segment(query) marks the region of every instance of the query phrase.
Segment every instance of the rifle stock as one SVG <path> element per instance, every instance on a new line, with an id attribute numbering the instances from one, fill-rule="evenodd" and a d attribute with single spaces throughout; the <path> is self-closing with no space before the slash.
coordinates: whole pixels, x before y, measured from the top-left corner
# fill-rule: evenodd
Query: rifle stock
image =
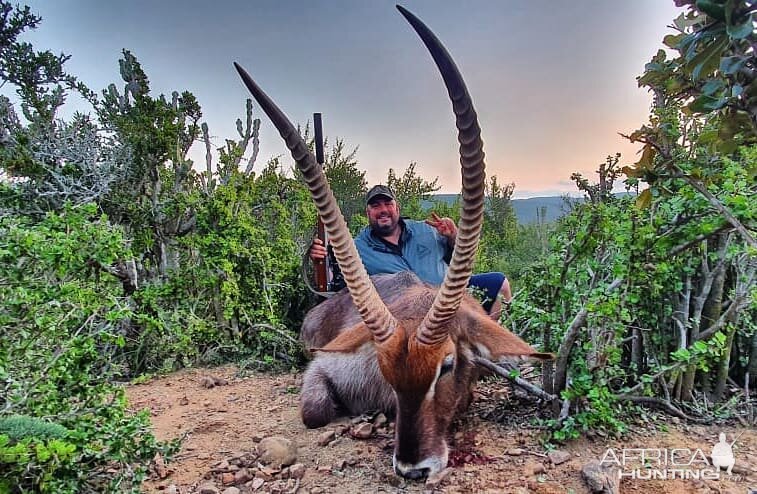
<path id="1" fill-rule="evenodd" d="M 329 292 L 329 257 L 327 254 L 322 260 L 314 261 L 314 274 L 316 287 L 319 292 Z M 313 117 L 314 125 L 315 148 L 316 160 L 323 168 L 324 162 L 324 148 L 322 126 L 321 113 L 314 113 Z M 320 239 L 325 248 L 328 245 L 326 234 L 323 222 L 319 216 L 317 227 L 317 238 Z"/>

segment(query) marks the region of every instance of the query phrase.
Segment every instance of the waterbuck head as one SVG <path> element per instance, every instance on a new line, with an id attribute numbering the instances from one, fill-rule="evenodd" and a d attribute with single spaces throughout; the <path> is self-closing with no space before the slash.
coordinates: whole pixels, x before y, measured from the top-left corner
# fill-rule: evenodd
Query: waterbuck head
<path id="1" fill-rule="evenodd" d="M 302 173 L 323 221 L 354 305 L 363 322 L 343 331 L 319 350 L 339 354 L 354 354 L 369 347 L 375 354 L 381 374 L 393 391 L 396 401 L 396 434 L 394 460 L 395 471 L 407 478 L 417 478 L 437 472 L 446 466 L 448 455 L 446 433 L 455 412 L 468 404 L 469 391 L 477 376 L 473 357 L 496 359 L 506 356 L 542 356 L 524 342 L 489 319 L 476 301 L 465 293 L 479 239 L 484 203 L 484 153 L 477 117 L 463 79 L 447 51 L 431 31 L 411 13 L 398 5 L 400 11 L 422 39 L 440 71 L 452 102 L 460 146 L 463 203 L 453 255 L 443 283 L 438 290 L 418 282 L 404 287 L 401 296 L 383 297 L 393 302 L 386 304 L 367 275 L 337 204 L 320 167 L 293 125 L 244 70 L 235 64 L 245 84 L 279 131 Z"/>

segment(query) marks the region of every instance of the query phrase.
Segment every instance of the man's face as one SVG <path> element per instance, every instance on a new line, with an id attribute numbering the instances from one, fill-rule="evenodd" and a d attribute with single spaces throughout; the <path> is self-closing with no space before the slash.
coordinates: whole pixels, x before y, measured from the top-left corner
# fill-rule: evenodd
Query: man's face
<path id="1" fill-rule="evenodd" d="M 399 224 L 399 207 L 394 200 L 381 196 L 377 196 L 366 207 L 366 214 L 371 227 L 379 236 L 388 236 L 395 232 Z"/>

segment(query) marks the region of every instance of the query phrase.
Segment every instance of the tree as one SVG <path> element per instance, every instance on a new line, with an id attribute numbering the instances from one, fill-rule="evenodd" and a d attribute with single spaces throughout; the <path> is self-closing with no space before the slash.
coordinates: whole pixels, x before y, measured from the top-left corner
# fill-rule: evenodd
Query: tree
<path id="1" fill-rule="evenodd" d="M 394 169 L 390 168 L 388 172 L 386 184 L 395 194 L 397 201 L 401 206 L 401 215 L 413 218 L 421 218 L 425 216 L 425 211 L 423 207 L 423 202 L 429 200 L 432 193 L 439 190 L 438 177 L 429 182 L 418 175 L 415 169 L 417 163 L 411 162 L 401 176 L 398 176 Z"/>

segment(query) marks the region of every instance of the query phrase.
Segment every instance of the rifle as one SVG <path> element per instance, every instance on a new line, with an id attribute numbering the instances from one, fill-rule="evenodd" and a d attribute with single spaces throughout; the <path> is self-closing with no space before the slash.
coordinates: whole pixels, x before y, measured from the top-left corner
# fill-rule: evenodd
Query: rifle
<path id="1" fill-rule="evenodd" d="M 314 274 L 316 287 L 319 292 L 329 292 L 329 256 L 327 255 L 324 259 L 320 260 L 314 261 Z M 322 126 L 321 113 L 313 113 L 314 125 L 316 160 L 319 165 L 323 168 L 324 162 L 324 148 Z M 324 247 L 328 246 L 327 238 L 323 222 L 319 215 L 317 226 L 317 237 L 323 243 Z"/>

